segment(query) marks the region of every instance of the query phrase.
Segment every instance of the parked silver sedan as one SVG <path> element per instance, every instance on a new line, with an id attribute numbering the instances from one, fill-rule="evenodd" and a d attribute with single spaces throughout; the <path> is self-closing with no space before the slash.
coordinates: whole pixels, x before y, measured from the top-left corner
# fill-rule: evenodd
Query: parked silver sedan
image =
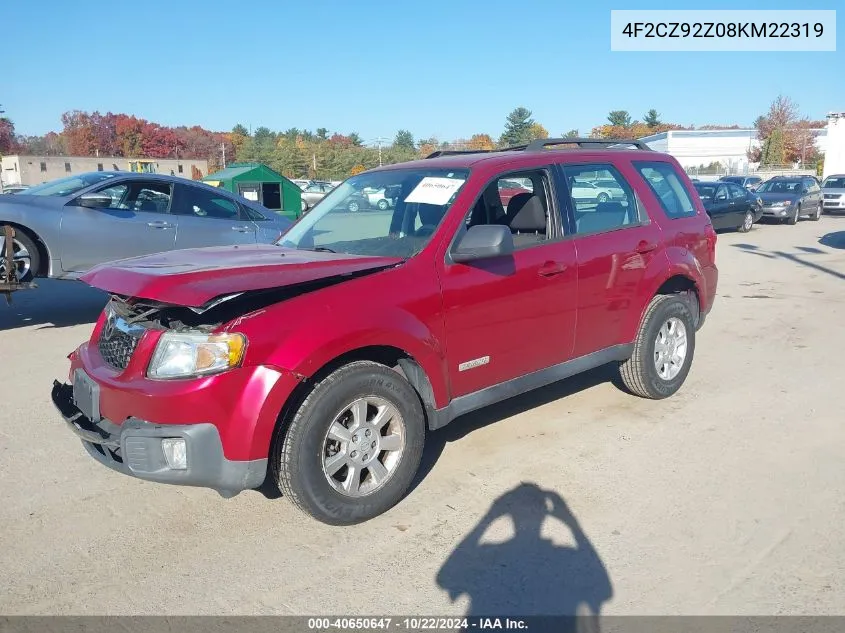
<path id="1" fill-rule="evenodd" d="M 18 280 L 24 282 L 36 277 L 74 279 L 95 265 L 113 260 L 185 248 L 274 242 L 292 224 L 289 220 L 263 207 L 224 190 L 183 178 L 160 175 L 102 171 L 81 174 L 35 186 L 11 196 L 0 196 L 0 228 L 9 224 L 15 229 L 14 260 Z"/>

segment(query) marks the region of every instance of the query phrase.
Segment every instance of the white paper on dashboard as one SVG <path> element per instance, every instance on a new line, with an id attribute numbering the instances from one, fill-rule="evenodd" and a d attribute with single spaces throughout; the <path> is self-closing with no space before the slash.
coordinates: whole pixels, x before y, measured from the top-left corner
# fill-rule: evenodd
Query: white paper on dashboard
<path id="1" fill-rule="evenodd" d="M 461 179 L 438 177 L 425 177 L 405 199 L 405 203 L 422 203 L 436 205 L 446 205 L 452 196 L 461 186 L 465 181 Z"/>

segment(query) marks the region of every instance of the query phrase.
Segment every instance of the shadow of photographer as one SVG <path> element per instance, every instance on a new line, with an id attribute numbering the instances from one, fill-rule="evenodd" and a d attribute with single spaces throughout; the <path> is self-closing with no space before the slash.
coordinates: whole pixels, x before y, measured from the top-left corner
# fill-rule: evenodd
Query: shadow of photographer
<path id="1" fill-rule="evenodd" d="M 437 584 L 448 593 L 452 602 L 466 594 L 471 602 L 466 615 L 475 617 L 576 616 L 548 623 L 556 631 L 598 631 L 598 615 L 604 603 L 612 597 L 613 591 L 609 575 L 597 552 L 563 499 L 556 492 L 545 490 L 532 483 L 524 483 L 497 499 L 474 529 L 461 541 L 441 567 L 436 577 Z M 575 546 L 560 546 L 544 535 L 544 523 L 549 520 L 559 521 L 570 531 Z M 512 538 L 503 542 L 486 542 L 485 533 L 502 518 L 509 518 L 512 524 Z"/>

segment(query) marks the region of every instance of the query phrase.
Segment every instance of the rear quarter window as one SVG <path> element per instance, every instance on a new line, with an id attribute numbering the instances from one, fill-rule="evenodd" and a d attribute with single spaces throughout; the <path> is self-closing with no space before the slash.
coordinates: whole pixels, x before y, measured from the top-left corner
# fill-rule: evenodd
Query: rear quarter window
<path id="1" fill-rule="evenodd" d="M 635 167 L 657 198 L 666 216 L 671 219 L 694 216 L 697 214 L 690 194 L 674 168 L 671 164 L 662 162 L 634 162 Z"/>

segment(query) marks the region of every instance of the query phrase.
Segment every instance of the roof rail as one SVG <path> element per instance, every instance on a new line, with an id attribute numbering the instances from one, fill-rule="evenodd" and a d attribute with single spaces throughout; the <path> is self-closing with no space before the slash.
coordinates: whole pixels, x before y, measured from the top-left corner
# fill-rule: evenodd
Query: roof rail
<path id="1" fill-rule="evenodd" d="M 548 138 L 546 139 L 538 139 L 531 142 L 526 146 L 521 146 L 519 149 L 525 148 L 526 151 L 536 151 L 545 149 L 547 146 L 562 145 L 576 145 L 580 148 L 586 149 L 599 148 L 611 148 L 618 145 L 630 145 L 642 150 L 652 150 L 644 142 L 634 139 L 607 139 L 585 138 Z"/>
<path id="2" fill-rule="evenodd" d="M 511 146 L 497 149 L 487 150 L 480 149 L 476 150 L 437 150 L 426 156 L 426 159 L 448 156 L 483 153 L 492 153 L 512 151 L 535 151 L 544 150 L 547 146 L 564 145 L 576 145 L 580 148 L 586 149 L 595 148 L 612 148 L 619 146 L 630 145 L 642 150 L 652 150 L 644 142 L 633 139 L 606 139 L 584 138 L 557 138 L 553 139 L 539 139 L 523 145 Z"/>

